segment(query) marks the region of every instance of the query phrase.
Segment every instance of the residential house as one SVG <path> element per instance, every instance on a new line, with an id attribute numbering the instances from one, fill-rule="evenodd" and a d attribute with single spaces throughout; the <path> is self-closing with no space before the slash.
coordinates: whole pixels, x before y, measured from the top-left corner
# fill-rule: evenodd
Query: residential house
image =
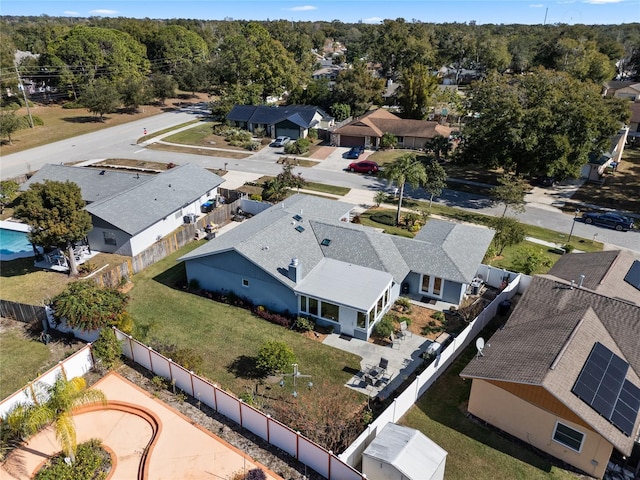
<path id="1" fill-rule="evenodd" d="M 450 127 L 442 125 L 437 122 L 409 119 L 403 119 L 384 109 L 378 109 L 366 113 L 360 117 L 333 131 L 331 135 L 332 143 L 343 147 L 362 146 L 369 148 L 379 148 L 382 136 L 386 133 L 392 133 L 398 139 L 398 146 L 402 148 L 423 149 L 426 141 L 440 135 L 448 138 L 452 131 Z"/>
<path id="2" fill-rule="evenodd" d="M 434 442 L 417 430 L 388 422 L 363 453 L 362 464 L 362 471 L 368 480 L 444 480 L 444 475 L 447 452 Z"/>
<path id="3" fill-rule="evenodd" d="M 472 380 L 468 409 L 471 414 L 594 477 L 602 478 L 614 450 L 625 456 L 639 453 L 640 405 L 640 256 L 624 251 L 596 252 L 564 255 L 547 275 L 535 276 L 506 323 L 486 343 L 482 351 L 460 372 L 463 378 Z"/>
<path id="4" fill-rule="evenodd" d="M 634 102 L 640 100 L 640 83 L 632 81 L 610 81 L 605 84 L 603 91 L 604 96 L 609 97 L 614 97 L 627 99 Z"/>
<path id="5" fill-rule="evenodd" d="M 287 136 L 294 140 L 307 137 L 310 129 L 327 130 L 334 125 L 334 118 L 318 107 L 306 105 L 272 106 L 235 105 L 226 117 L 227 121 L 233 125 L 254 132 L 258 129 L 264 129 L 268 137 Z"/>
<path id="6" fill-rule="evenodd" d="M 433 220 L 429 221 L 415 240 L 386 234 L 369 227 L 350 223 L 352 205 L 318 197 L 298 194 L 261 212 L 238 226 L 181 258 L 185 263 L 188 281 L 196 280 L 203 289 L 221 292 L 233 292 L 271 310 L 312 317 L 320 323 L 333 326 L 336 332 L 362 339 L 368 339 L 374 325 L 388 310 L 401 293 L 420 295 L 458 305 L 463 299 L 468 285 L 472 281 L 494 233 L 491 229 Z"/>
<path id="7" fill-rule="evenodd" d="M 93 227 L 88 236 L 89 246 L 94 250 L 131 256 L 135 256 L 183 224 L 185 216 L 200 215 L 202 203 L 217 197 L 218 186 L 225 180 L 209 171 L 194 164 L 185 164 L 155 175 L 81 167 L 47 164 L 21 186 L 21 190 L 27 190 L 31 184 L 48 180 L 74 182 L 80 187 L 83 199 L 87 204 L 85 208 L 91 214 Z"/>

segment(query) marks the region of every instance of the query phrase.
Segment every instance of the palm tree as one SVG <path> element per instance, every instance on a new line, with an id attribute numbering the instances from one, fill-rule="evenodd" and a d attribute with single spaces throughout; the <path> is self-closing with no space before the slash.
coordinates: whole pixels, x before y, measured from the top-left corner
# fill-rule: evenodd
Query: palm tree
<path id="1" fill-rule="evenodd" d="M 278 202 L 285 198 L 289 189 L 287 185 L 282 180 L 278 178 L 274 178 L 266 183 L 263 192 L 265 198 L 269 200 L 274 202 Z"/>
<path id="2" fill-rule="evenodd" d="M 391 183 L 395 183 L 400 187 L 397 211 L 396 224 L 400 224 L 400 216 L 405 184 L 409 183 L 413 188 L 417 188 L 420 184 L 426 182 L 426 174 L 425 169 L 422 163 L 416 159 L 415 153 L 408 153 L 401 156 L 391 164 L 384 169 L 384 175 Z"/>
<path id="3" fill-rule="evenodd" d="M 78 377 L 69 380 L 59 375 L 53 385 L 45 387 L 33 395 L 34 405 L 19 405 L 8 414 L 7 423 L 13 431 L 25 438 L 34 434 L 47 425 L 53 424 L 56 436 L 66 456 L 75 462 L 76 440 L 76 433 L 72 415 L 73 410 L 80 406 L 101 402 L 106 406 L 106 397 L 102 391 L 94 389 L 87 389 L 84 378 Z"/>

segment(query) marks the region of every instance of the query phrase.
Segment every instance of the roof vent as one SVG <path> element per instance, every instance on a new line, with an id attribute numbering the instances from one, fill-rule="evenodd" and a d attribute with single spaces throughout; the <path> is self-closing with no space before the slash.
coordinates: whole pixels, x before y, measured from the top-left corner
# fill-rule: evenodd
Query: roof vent
<path id="1" fill-rule="evenodd" d="M 575 285 L 575 281 L 573 280 L 571 280 L 571 282 L 570 289 L 573 290 Z"/>
<path id="2" fill-rule="evenodd" d="M 586 275 L 582 274 L 579 276 L 579 281 L 578 288 L 582 288 L 583 287 L 583 283 Z"/>
<path id="3" fill-rule="evenodd" d="M 105 175 L 105 172 L 107 171 L 103 170 L 101 171 L 100 171 L 99 175 Z"/>

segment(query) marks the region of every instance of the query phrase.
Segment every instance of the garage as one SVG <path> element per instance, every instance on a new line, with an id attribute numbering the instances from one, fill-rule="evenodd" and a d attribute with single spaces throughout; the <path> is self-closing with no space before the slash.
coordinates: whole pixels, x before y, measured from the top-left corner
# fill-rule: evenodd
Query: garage
<path id="1" fill-rule="evenodd" d="M 350 136 L 342 135 L 340 137 L 340 146 L 342 147 L 365 146 L 365 137 Z"/>
<path id="2" fill-rule="evenodd" d="M 286 120 L 275 125 L 275 131 L 276 137 L 281 136 L 287 136 L 293 140 L 297 140 L 301 136 L 300 133 L 301 128 L 293 122 Z"/>

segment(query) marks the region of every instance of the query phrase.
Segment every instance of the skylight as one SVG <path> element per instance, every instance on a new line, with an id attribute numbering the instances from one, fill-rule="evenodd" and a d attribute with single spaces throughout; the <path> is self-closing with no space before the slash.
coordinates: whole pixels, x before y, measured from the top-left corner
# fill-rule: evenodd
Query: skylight
<path id="1" fill-rule="evenodd" d="M 324 246 L 329 246 L 331 243 L 331 239 L 325 238 L 321 241 L 321 245 Z"/>
<path id="2" fill-rule="evenodd" d="M 293 219 L 297 221 L 301 221 L 302 220 L 302 216 L 298 214 L 297 213 L 294 217 L 293 215 Z"/>
<path id="3" fill-rule="evenodd" d="M 301 233 L 306 229 L 300 225 L 299 225 L 295 227 L 295 230 Z"/>

